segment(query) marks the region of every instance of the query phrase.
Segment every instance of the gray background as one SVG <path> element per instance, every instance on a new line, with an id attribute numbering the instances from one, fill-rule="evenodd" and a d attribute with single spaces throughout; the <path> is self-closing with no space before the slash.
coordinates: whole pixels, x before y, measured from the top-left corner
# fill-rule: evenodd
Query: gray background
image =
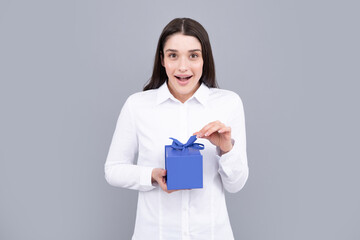
<path id="1" fill-rule="evenodd" d="M 29 240 L 66 239 L 130 239 L 134 226 L 137 195 L 136 191 L 111 187 L 104 179 L 104 164 L 118 115 L 125 100 L 130 94 L 140 91 L 150 77 L 157 41 L 163 27 L 175 17 L 191 17 L 202 23 L 209 33 L 214 53 L 218 81 L 221 88 L 233 90 L 241 96 L 245 108 L 250 176 L 246 186 L 239 193 L 226 195 L 231 222 L 236 239 L 256 240 L 323 239 L 360 239 L 359 146 L 359 68 L 360 64 L 359 3 L 355 1 L 279 1 L 125 1 L 8 1 L 0 0 L 0 104 L 1 108 L 0 217 L 0 240 L 25 239 Z"/>

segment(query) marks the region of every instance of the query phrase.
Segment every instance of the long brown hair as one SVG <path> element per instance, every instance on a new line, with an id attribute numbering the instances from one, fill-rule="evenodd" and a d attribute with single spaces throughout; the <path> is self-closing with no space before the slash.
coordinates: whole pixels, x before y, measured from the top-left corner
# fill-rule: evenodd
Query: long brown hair
<path id="1" fill-rule="evenodd" d="M 168 78 L 165 69 L 161 63 L 161 56 L 164 57 L 163 50 L 165 43 L 170 36 L 176 33 L 180 33 L 184 35 L 196 37 L 200 41 L 202 49 L 202 54 L 204 63 L 203 66 L 203 72 L 199 82 L 204 82 L 205 85 L 209 87 L 218 88 L 218 85 L 216 81 L 214 60 L 208 35 L 206 31 L 202 25 L 196 21 L 192 19 L 188 18 L 175 18 L 165 26 L 159 38 L 154 61 L 154 65 L 153 72 L 148 84 L 144 86 L 143 91 L 159 88 L 166 80 Z"/>

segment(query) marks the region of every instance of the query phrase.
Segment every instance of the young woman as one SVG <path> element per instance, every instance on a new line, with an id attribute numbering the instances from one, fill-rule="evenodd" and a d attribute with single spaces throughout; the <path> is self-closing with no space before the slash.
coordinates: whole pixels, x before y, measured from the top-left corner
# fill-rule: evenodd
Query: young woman
<path id="1" fill-rule="evenodd" d="M 224 189 L 232 193 L 237 192 L 242 189 L 247 180 L 249 171 L 247 161 L 245 123 L 243 104 L 239 96 L 234 92 L 218 88 L 215 78 L 215 69 L 210 42 L 206 30 L 197 21 L 187 18 L 176 18 L 166 25 L 160 36 L 156 52 L 153 72 L 150 81 L 141 92 L 135 93 L 128 97 L 120 113 L 105 164 L 105 178 L 111 186 L 139 190 L 135 228 L 132 240 L 165 239 L 190 239 L 203 240 L 219 239 L 223 240 L 234 239 L 229 219 L 225 200 Z M 205 144 L 205 149 L 200 151 L 203 157 L 203 188 L 171 191 L 167 190 L 164 146 L 172 144 L 171 136 L 185 144 L 191 135 L 196 135 L 199 139 L 195 142 Z"/>

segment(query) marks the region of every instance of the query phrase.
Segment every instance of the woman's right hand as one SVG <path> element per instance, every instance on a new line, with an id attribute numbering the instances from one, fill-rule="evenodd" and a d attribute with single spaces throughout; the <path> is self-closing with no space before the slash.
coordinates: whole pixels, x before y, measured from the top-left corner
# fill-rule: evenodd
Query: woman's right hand
<path id="1" fill-rule="evenodd" d="M 159 185 L 163 190 L 164 191 L 168 193 L 171 193 L 179 190 L 167 190 L 167 186 L 165 178 L 166 176 L 166 170 L 161 168 L 154 168 L 152 172 L 152 183 L 157 182 Z"/>

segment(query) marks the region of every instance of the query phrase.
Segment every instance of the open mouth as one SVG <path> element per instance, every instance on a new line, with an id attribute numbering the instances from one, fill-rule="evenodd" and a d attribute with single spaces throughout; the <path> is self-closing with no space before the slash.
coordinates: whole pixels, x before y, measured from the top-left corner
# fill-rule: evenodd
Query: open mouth
<path id="1" fill-rule="evenodd" d="M 186 81 L 190 79 L 192 76 L 183 77 L 175 76 L 178 80 L 182 81 Z"/>

